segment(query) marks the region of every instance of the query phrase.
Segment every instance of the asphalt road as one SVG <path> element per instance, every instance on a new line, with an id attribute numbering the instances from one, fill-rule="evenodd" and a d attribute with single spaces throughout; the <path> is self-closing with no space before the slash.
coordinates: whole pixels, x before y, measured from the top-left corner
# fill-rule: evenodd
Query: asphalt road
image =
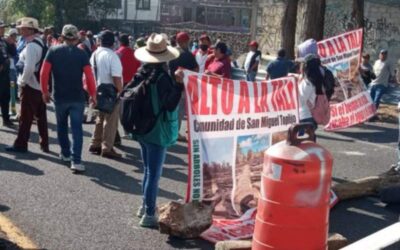
<path id="1" fill-rule="evenodd" d="M 4 147 L 14 142 L 16 131 L 0 127 L 0 211 L 13 221 L 18 226 L 35 242 L 41 247 L 47 249 L 202 249 L 213 249 L 213 245 L 201 240 L 184 241 L 159 234 L 156 230 L 143 229 L 138 226 L 139 219 L 133 215 L 140 204 L 142 170 L 138 144 L 132 141 L 123 140 L 121 151 L 125 154 L 125 159 L 119 162 L 105 159 L 85 153 L 84 158 L 87 169 L 86 175 L 73 175 L 66 165 L 62 164 L 57 158 L 59 150 L 56 139 L 54 109 L 49 107 L 49 122 L 51 154 L 44 154 L 39 150 L 36 125 L 32 130 L 29 154 L 10 154 L 4 151 Z M 342 181 L 378 174 L 386 170 L 396 159 L 396 151 L 398 128 L 396 124 L 371 123 L 334 133 L 318 132 L 318 142 L 334 154 L 334 181 Z M 400 207 L 386 205 L 374 197 L 340 203 L 331 212 L 330 231 L 341 233 L 353 241 L 357 240 L 398 221 L 400 212 Z M 169 150 L 160 186 L 159 203 L 171 200 L 183 199 L 185 195 L 187 174 L 187 161 L 186 144 L 180 143 Z M 84 150 L 87 150 L 93 125 L 85 125 Z M 398 245 L 391 249 L 400 249 Z"/>

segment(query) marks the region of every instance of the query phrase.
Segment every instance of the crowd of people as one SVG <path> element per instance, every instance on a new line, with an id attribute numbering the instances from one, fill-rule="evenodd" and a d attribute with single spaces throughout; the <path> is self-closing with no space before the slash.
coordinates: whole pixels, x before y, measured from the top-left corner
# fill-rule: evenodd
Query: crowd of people
<path id="1" fill-rule="evenodd" d="M 119 159 L 123 156 L 114 148 L 122 143 L 119 129 L 120 102 L 114 101 L 127 86 L 136 86 L 143 82 L 151 86 L 150 96 L 155 114 L 163 113 L 162 118 L 157 114 L 157 120 L 150 132 L 132 137 L 139 142 L 144 167 L 143 188 L 143 204 L 138 210 L 137 215 L 141 218 L 140 225 L 144 227 L 157 227 L 156 203 L 158 184 L 162 171 L 167 149 L 177 141 L 186 139 L 186 132 L 181 125 L 185 115 L 182 68 L 216 77 L 232 78 L 232 67 L 231 52 L 226 43 L 218 41 L 214 45 L 207 33 L 199 37 L 198 41 L 192 41 L 188 33 L 181 32 L 170 38 L 163 34 L 154 34 L 134 40 L 132 36 L 104 29 L 96 36 L 91 31 L 79 30 L 76 26 L 68 24 L 63 27 L 61 35 L 57 35 L 53 26 L 41 30 L 36 19 L 25 16 L 5 33 L 7 25 L 0 21 L 0 102 L 3 122 L 3 126 L 19 129 L 14 143 L 5 149 L 10 152 L 27 153 L 32 123 L 37 123 L 40 137 L 40 149 L 45 153 L 50 152 L 46 104 L 54 102 L 57 125 L 57 136 L 60 148 L 60 160 L 71 164 L 70 168 L 76 173 L 84 172 L 86 167 L 82 164 L 84 111 L 88 105 L 99 110 L 88 151 L 106 158 Z M 276 79 L 287 75 L 291 72 L 301 73 L 303 77 L 299 85 L 300 111 L 300 121 L 312 123 L 315 129 L 319 124 L 313 116 L 313 110 L 318 96 L 325 94 L 324 78 L 326 73 L 317 55 L 316 42 L 311 40 L 299 46 L 298 59 L 302 66 L 296 69 L 296 63 L 286 58 L 285 50 L 279 50 L 277 59 L 269 63 L 266 69 L 268 79 Z M 360 73 L 366 84 L 371 84 L 371 94 L 377 108 L 393 72 L 386 60 L 388 51 L 383 50 L 373 68 L 369 63 L 369 55 L 364 55 Z M 249 51 L 243 64 L 247 81 L 255 81 L 262 59 L 257 41 L 251 41 L 249 45 Z M 19 127 L 14 126 L 9 114 L 11 95 L 16 95 L 20 101 L 19 112 Z M 18 82 L 19 87 L 16 92 L 10 90 L 11 81 Z M 72 146 L 68 135 L 69 125 L 72 133 Z"/>

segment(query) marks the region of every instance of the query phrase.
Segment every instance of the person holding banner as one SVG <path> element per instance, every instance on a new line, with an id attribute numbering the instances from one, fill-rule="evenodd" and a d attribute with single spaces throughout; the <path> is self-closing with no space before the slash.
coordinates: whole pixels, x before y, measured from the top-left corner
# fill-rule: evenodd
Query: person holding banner
<path id="1" fill-rule="evenodd" d="M 299 85 L 299 113 L 300 123 L 309 123 L 313 124 L 315 130 L 319 126 L 313 117 L 311 110 L 316 103 L 317 95 L 323 95 L 323 86 L 324 78 L 320 69 L 320 62 L 318 58 L 312 54 L 308 54 L 304 59 L 302 66 L 303 78 Z"/>
<path id="2" fill-rule="evenodd" d="M 148 81 L 151 86 L 149 93 L 153 107 L 157 107 L 152 111 L 159 114 L 153 127 L 147 134 L 141 135 L 135 135 L 135 139 L 139 142 L 144 166 L 143 189 L 143 201 L 142 205 L 137 212 L 137 216 L 141 218 L 140 223 L 141 227 L 158 228 L 158 219 L 156 213 L 156 202 L 158 190 L 158 185 L 161 175 L 166 153 L 168 147 L 176 143 L 178 136 L 178 105 L 184 88 L 182 77 L 176 77 L 176 82 L 170 77 L 166 63 L 179 57 L 179 52 L 177 49 L 167 45 L 167 39 L 166 35 L 153 33 L 149 38 L 145 47 L 137 49 L 135 53 L 136 58 L 145 64 L 135 77 L 137 83 Z"/>

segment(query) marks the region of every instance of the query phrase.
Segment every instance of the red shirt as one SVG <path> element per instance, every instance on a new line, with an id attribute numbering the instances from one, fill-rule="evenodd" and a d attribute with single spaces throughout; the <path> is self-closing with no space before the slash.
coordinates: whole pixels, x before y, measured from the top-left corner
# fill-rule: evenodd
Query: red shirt
<path id="1" fill-rule="evenodd" d="M 229 57 L 225 56 L 224 58 L 220 59 L 215 58 L 213 62 L 208 66 L 207 71 L 215 74 L 222 75 L 223 78 L 227 78 L 230 79 L 231 77 L 231 63 Z"/>
<path id="2" fill-rule="evenodd" d="M 141 64 L 135 57 L 134 54 L 134 50 L 129 47 L 123 46 L 121 45 L 119 49 L 115 52 L 119 55 L 121 62 L 123 70 L 123 83 L 126 84 L 130 82 L 133 78 Z"/>

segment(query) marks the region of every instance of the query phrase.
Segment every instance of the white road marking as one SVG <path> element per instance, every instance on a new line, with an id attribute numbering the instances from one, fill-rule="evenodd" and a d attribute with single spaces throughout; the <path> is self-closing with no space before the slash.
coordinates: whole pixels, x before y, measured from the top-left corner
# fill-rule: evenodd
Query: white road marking
<path id="1" fill-rule="evenodd" d="M 388 149 L 393 151 L 397 151 L 397 147 L 389 146 L 371 142 L 369 142 L 353 138 L 340 135 L 337 134 L 332 132 L 325 132 L 321 130 L 318 130 L 318 134 L 329 137 L 331 137 L 339 139 L 348 140 L 350 139 L 354 141 L 355 142 L 367 145 L 372 146 L 383 149 Z M 327 140 L 329 140 L 328 138 Z"/>
<path id="2" fill-rule="evenodd" d="M 348 208 L 347 211 L 352 212 L 363 215 L 375 218 L 381 220 L 386 220 L 386 219 L 383 215 L 375 213 L 370 212 L 362 209 L 351 207 L 352 208 Z"/>
<path id="3" fill-rule="evenodd" d="M 365 153 L 356 151 L 340 151 L 342 152 L 338 152 L 349 156 L 362 156 L 366 155 Z"/>
<path id="4" fill-rule="evenodd" d="M 375 250 L 382 249 L 395 243 L 400 241 L 400 222 L 398 222 L 371 235 L 344 248 L 341 249 L 344 250 Z"/>

